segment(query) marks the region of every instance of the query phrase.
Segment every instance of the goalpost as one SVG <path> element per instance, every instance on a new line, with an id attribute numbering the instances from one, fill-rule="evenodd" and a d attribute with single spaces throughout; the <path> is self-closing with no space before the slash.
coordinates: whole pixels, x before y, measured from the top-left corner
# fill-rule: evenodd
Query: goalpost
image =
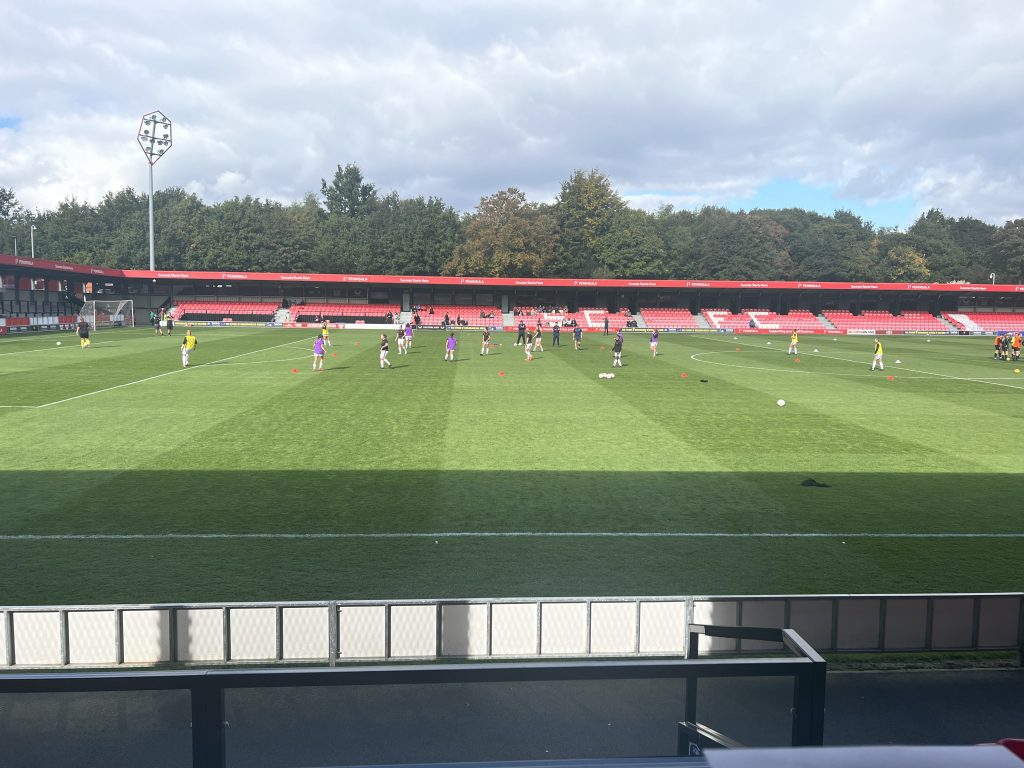
<path id="1" fill-rule="evenodd" d="M 119 327 L 134 327 L 134 309 L 132 300 L 116 300 L 112 301 L 92 300 L 84 303 L 79 312 L 78 317 L 78 322 L 86 321 L 91 329 Z"/>

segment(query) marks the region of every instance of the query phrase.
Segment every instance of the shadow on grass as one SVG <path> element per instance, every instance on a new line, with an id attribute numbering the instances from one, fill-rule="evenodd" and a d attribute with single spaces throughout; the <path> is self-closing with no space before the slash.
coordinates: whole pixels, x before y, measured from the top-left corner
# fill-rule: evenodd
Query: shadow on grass
<path id="1" fill-rule="evenodd" d="M 257 471 L 0 472 L 6 512 L 0 518 L 0 536 L 83 534 L 155 534 L 141 540 L 0 539 L 0 604 L 121 601 L 542 595 L 1019 590 L 1019 538 L 795 538 L 742 535 L 771 533 L 992 534 L 1024 532 L 1017 503 L 1005 494 L 1020 483 L 1020 476 L 987 474 L 711 473 L 529 471 L 519 472 L 407 470 L 398 466 L 381 470 Z M 628 533 L 632 536 L 423 536 L 432 533 Z M 268 534 L 298 535 L 294 538 L 197 539 L 190 534 Z M 313 538 L 304 534 L 400 534 L 399 538 Z M 732 537 L 650 537 L 658 532 L 729 533 Z M 808 477 L 831 487 L 804 487 Z"/>

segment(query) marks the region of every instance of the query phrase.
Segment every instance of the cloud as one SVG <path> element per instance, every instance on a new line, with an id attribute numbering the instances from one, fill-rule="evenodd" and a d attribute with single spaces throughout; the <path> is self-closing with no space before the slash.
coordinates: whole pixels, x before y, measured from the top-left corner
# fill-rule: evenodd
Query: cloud
<path id="1" fill-rule="evenodd" d="M 442 198 L 463 211 L 486 195 L 516 185 L 538 200 L 552 199 L 574 169 L 601 168 L 636 206 L 724 204 L 793 178 L 867 206 L 912 198 L 916 207 L 994 221 L 1024 216 L 1024 46 L 1024 5 L 1008 0 L 975 6 L 891 1 L 835 5 L 805 1 L 649 2 L 386 2 L 364 7 L 329 2 L 177 3 L 173 14 L 153 13 L 153 7 L 123 2 L 90 5 L 46 0 L 10 9 L 0 34 L 7 61 L 0 78 L 12 124 L 0 123 L 0 177 L 29 207 L 50 208 L 67 195 L 92 201 L 126 185 L 145 190 L 148 170 L 133 135 L 141 113 L 160 108 L 175 122 L 175 146 L 154 170 L 157 186 L 182 185 L 212 202 L 243 193 L 287 201 L 317 190 L 337 165 L 355 161 L 380 189 Z"/>

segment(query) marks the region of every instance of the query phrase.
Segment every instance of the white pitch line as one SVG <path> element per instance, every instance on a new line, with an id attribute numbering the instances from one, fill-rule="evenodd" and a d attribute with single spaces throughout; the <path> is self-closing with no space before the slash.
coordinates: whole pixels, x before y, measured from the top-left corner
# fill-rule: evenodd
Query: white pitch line
<path id="1" fill-rule="evenodd" d="M 292 341 L 282 344 L 238 354 L 196 366 L 192 369 L 184 368 L 179 368 L 152 376 L 90 392 L 35 406 L 35 408 L 43 408 L 68 402 L 83 398 L 150 381 L 189 370 L 196 370 L 240 357 L 267 351 L 292 344 Z"/>
<path id="2" fill-rule="evenodd" d="M 437 532 L 329 533 L 164 533 L 142 534 L 18 534 L 0 535 L 0 542 L 70 540 L 74 541 L 203 540 L 315 540 L 416 539 L 545 538 L 647 538 L 664 539 L 703 538 L 820 539 L 1017 539 L 1024 538 L 1024 532 L 982 533 L 928 533 L 844 532 L 835 533 L 821 532 L 617 532 L 611 531 L 589 532 L 542 532 L 521 531 L 499 532 L 474 532 L 443 531 Z"/>
<path id="3" fill-rule="evenodd" d="M 47 351 L 50 352 L 55 351 L 58 349 L 55 344 L 53 347 L 48 347 L 29 350 L 24 350 L 13 352 L 4 352 L 0 353 L 0 356 L 17 355 L 24 354 Z M 108 345 L 117 343 L 115 342 L 95 342 L 90 346 Z M 72 348 L 72 342 L 69 341 L 69 348 Z"/>

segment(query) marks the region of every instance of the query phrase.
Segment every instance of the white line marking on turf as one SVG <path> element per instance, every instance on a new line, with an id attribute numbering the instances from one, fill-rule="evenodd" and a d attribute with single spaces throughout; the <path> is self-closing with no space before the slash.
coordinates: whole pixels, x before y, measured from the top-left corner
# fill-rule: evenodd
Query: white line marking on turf
<path id="1" fill-rule="evenodd" d="M 35 408 L 43 408 L 68 402 L 83 398 L 150 381 L 189 370 L 196 370 L 240 357 L 267 351 L 292 344 L 292 341 L 282 344 L 238 354 L 196 366 L 192 369 L 184 368 L 179 368 L 152 376 L 90 392 L 35 406 Z"/>
<path id="2" fill-rule="evenodd" d="M 163 533 L 141 534 L 16 534 L 0 535 L 0 542 L 73 540 L 126 541 L 149 540 L 268 540 L 421 539 L 528 538 L 666 538 L 670 539 L 697 538 L 837 539 L 1024 539 L 1024 532 L 983 533 L 943 532 L 934 533 L 864 532 L 751 532 L 747 533 L 727 532 L 542 532 L 521 531 L 499 532 L 474 532 L 442 531 L 437 532 L 327 533 Z"/>
<path id="3" fill-rule="evenodd" d="M 24 350 L 13 352 L 4 352 L 0 354 L 4 356 L 9 355 L 16 355 L 47 351 L 57 351 L 58 347 L 55 345 L 52 347 L 48 347 L 29 350 Z M 91 344 L 91 346 L 108 345 L 117 343 L 115 342 L 96 342 Z M 73 348 L 73 340 L 69 342 L 68 348 Z"/>

